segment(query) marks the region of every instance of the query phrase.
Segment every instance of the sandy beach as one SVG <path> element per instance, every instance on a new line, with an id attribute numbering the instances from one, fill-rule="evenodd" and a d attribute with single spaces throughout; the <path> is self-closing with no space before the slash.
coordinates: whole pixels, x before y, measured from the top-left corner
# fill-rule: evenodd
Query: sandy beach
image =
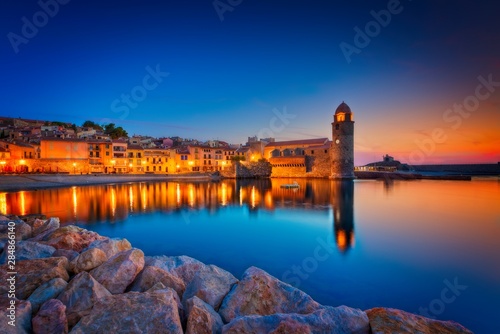
<path id="1" fill-rule="evenodd" d="M 0 192 L 7 192 L 64 187 L 91 185 L 138 182 L 153 182 L 176 181 L 211 181 L 210 175 L 206 174 L 154 175 L 156 174 L 146 175 L 142 174 L 126 175 L 93 174 L 89 175 L 66 175 L 62 174 L 52 175 L 43 175 L 30 174 L 26 175 L 0 175 Z"/>

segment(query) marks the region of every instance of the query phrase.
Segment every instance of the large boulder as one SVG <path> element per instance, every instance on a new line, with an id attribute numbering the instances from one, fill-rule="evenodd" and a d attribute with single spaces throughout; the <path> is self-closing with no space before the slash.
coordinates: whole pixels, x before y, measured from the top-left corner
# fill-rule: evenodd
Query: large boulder
<path id="1" fill-rule="evenodd" d="M 69 327 L 74 326 L 79 321 L 81 317 L 89 314 L 96 301 L 104 297 L 112 295 L 111 293 L 91 276 L 88 272 L 81 272 L 72 279 L 64 291 L 57 297 L 66 307 L 66 314 Z"/>
<path id="2" fill-rule="evenodd" d="M 431 319 L 396 309 L 386 308 L 374 308 L 366 311 L 369 319 L 373 334 L 398 333 L 409 333 L 432 334 L 436 333 L 445 334 L 472 334 L 473 332 L 453 321 L 442 321 Z"/>
<path id="3" fill-rule="evenodd" d="M 207 265 L 195 259 L 188 256 L 156 256 L 152 257 L 146 257 L 146 265 L 158 267 L 177 276 L 178 277 L 183 280 L 186 286 L 190 283 L 196 274 L 204 269 Z"/>
<path id="4" fill-rule="evenodd" d="M 45 221 L 39 220 L 38 219 L 34 222 L 33 227 L 33 237 L 37 237 L 37 236 L 42 234 L 45 235 L 45 232 L 50 231 L 52 232 L 60 228 L 60 222 L 59 218 L 54 218 L 49 219 Z"/>
<path id="5" fill-rule="evenodd" d="M 32 319 L 33 333 L 36 334 L 44 334 L 48 333 L 53 334 L 64 334 L 68 333 L 68 324 L 65 311 L 66 311 L 66 307 L 60 300 L 54 299 L 50 299 L 42 305 L 39 311 L 36 316 Z"/>
<path id="6" fill-rule="evenodd" d="M 79 253 L 75 251 L 66 249 L 57 249 L 52 255 L 52 257 L 65 257 L 69 260 L 67 261 L 71 261 L 79 255 Z"/>
<path id="7" fill-rule="evenodd" d="M 250 267 L 244 273 L 240 282 L 235 285 L 224 299 L 220 308 L 219 313 L 225 323 L 229 322 L 236 317 L 248 315 L 269 315 L 277 313 L 291 313 L 306 314 L 311 313 L 319 309 L 321 305 L 313 300 L 310 296 L 298 289 L 277 279 L 261 269 L 254 267 Z"/>
<path id="8" fill-rule="evenodd" d="M 89 271 L 99 266 L 108 260 L 106 255 L 101 249 L 97 248 L 91 248 L 81 253 L 70 262 L 68 268 L 70 272 L 77 274 L 83 271 Z"/>
<path id="9" fill-rule="evenodd" d="M 107 258 L 110 258 L 119 253 L 126 250 L 130 250 L 132 248 L 130 243 L 127 239 L 111 238 L 105 238 L 107 239 L 98 240 L 94 241 L 85 249 L 81 252 L 88 250 L 92 248 L 97 248 L 101 250 L 106 254 Z"/>
<path id="10" fill-rule="evenodd" d="M 250 334 L 284 333 L 289 334 L 319 333 L 338 334 L 370 334 L 370 328 L 367 315 L 361 310 L 354 309 L 344 306 L 339 307 L 325 307 L 317 310 L 309 314 L 276 314 L 264 316 L 258 316 L 254 315 L 241 317 L 235 319 L 223 327 L 222 333 L 227 334 L 245 333 Z"/>
<path id="11" fill-rule="evenodd" d="M 168 287 L 174 289 L 179 296 L 182 296 L 185 290 L 185 286 L 183 281 L 176 276 L 160 268 L 153 266 L 145 266 L 143 270 L 139 273 L 132 284 L 129 288 L 130 291 L 144 292 L 152 288 L 155 284 L 162 283 L 164 287 Z"/>
<path id="12" fill-rule="evenodd" d="M 9 236 L 9 232 L 15 231 L 14 235 L 16 240 L 24 240 L 32 237 L 32 227 L 20 219 L 16 218 L 14 219 L 0 220 L 0 239 L 7 239 Z M 12 221 L 14 224 L 14 226 L 11 226 Z"/>
<path id="13" fill-rule="evenodd" d="M 31 333 L 32 331 L 31 320 L 32 322 L 32 314 L 31 305 L 29 301 L 20 300 L 7 298 L 7 295 L 0 295 L 0 333 L 14 333 L 18 334 L 25 333 Z M 16 311 L 8 308 L 12 308 L 11 300 L 15 302 L 14 306 Z"/>
<path id="14" fill-rule="evenodd" d="M 46 282 L 41 285 L 29 296 L 28 300 L 32 306 L 32 310 L 34 314 L 38 312 L 40 306 L 48 300 L 57 297 L 65 289 L 68 284 L 66 281 L 60 278 L 54 278 Z"/>
<path id="15" fill-rule="evenodd" d="M 223 322 L 218 313 L 207 303 L 195 296 L 186 301 L 186 312 L 188 316 L 186 330 L 186 334 L 217 334 L 222 332 Z"/>
<path id="16" fill-rule="evenodd" d="M 16 297 L 20 299 L 26 299 L 42 284 L 54 278 L 60 278 L 66 281 L 70 278 L 66 269 L 68 265 L 67 259 L 63 257 L 52 258 L 48 258 L 31 260 L 27 260 L 16 263 L 15 269 L 17 273 L 16 278 Z M 0 278 L 1 282 L 5 282 L 11 276 L 7 273 L 13 271 L 6 265 L 0 266 Z M 7 285 L 2 284 L 0 287 L 0 294 L 4 294 L 8 289 Z"/>
<path id="17" fill-rule="evenodd" d="M 106 262 L 91 271 L 90 274 L 109 291 L 113 294 L 123 293 L 126 289 L 134 280 L 138 274 L 144 267 L 144 253 L 138 249 L 133 249 L 121 252 L 112 257 Z"/>
<path id="18" fill-rule="evenodd" d="M 214 310 L 218 310 L 224 298 L 228 293 L 233 285 L 238 281 L 232 274 L 214 265 L 210 265 L 205 267 L 204 267 L 198 272 L 187 286 L 183 296 L 183 303 L 194 296 L 198 297 L 210 305 Z"/>
<path id="19" fill-rule="evenodd" d="M 175 291 L 167 288 L 166 290 L 161 290 L 149 293 L 142 293 L 132 292 L 106 297 L 96 302 L 92 310 L 87 316 L 83 317 L 77 325 L 72 330 L 71 334 L 96 333 L 111 333 L 122 332 L 125 328 L 127 333 L 162 333 L 183 334 L 180 318 L 178 312 L 178 306 L 174 295 L 176 295 Z"/>
<path id="20" fill-rule="evenodd" d="M 94 232 L 89 231 L 79 227 L 72 225 L 61 227 L 51 233 L 45 236 L 40 242 L 50 245 L 57 249 L 68 249 L 80 252 L 95 240 L 104 240 L 105 238 Z"/>
<path id="21" fill-rule="evenodd" d="M 47 245 L 41 244 L 37 242 L 27 241 L 18 241 L 16 244 L 16 249 L 15 256 L 17 262 L 25 260 L 28 260 L 51 257 L 55 250 L 55 248 Z M 8 252 L 8 242 L 4 247 L 4 251 L 0 257 L 0 264 L 6 263 Z"/>

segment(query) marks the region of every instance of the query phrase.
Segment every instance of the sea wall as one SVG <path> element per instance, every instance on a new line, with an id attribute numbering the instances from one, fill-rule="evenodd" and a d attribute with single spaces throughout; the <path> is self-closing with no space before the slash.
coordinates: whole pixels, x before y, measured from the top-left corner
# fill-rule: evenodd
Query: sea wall
<path id="1" fill-rule="evenodd" d="M 228 178 L 266 178 L 270 177 L 271 173 L 271 165 L 268 161 L 249 162 L 241 161 L 237 161 L 233 163 L 232 168 L 220 172 L 223 177 Z"/>
<path id="2" fill-rule="evenodd" d="M 271 177 L 276 178 L 328 178 L 331 173 L 331 159 L 329 153 L 317 149 L 314 155 L 295 156 L 270 158 L 270 162 L 272 166 L 272 172 Z"/>
<path id="3" fill-rule="evenodd" d="M 239 279 L 220 267 L 203 263 L 187 256 L 145 256 L 141 250 L 133 247 L 126 239 L 111 239 L 76 226 L 61 226 L 58 218 L 47 219 L 40 215 L 0 217 L 1 281 L 9 283 L 0 285 L 0 333 L 111 333 L 116 332 L 139 333 L 354 333 L 360 334 L 405 332 L 436 333 L 473 333 L 457 323 L 434 320 L 395 309 L 375 308 L 364 311 L 350 307 L 321 305 L 304 292 L 281 281 L 256 267 L 249 267 Z"/>

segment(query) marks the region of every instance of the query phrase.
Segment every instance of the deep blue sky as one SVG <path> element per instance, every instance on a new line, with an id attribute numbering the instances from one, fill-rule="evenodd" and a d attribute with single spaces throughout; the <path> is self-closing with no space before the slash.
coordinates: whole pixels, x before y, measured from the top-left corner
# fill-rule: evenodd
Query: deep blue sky
<path id="1" fill-rule="evenodd" d="M 423 152 L 424 162 L 500 161 L 500 123 L 499 90 L 495 90 L 476 110 L 455 129 L 443 120 L 443 112 L 475 92 L 479 75 L 500 81 L 500 5 L 495 1 L 401 1 L 398 14 L 391 15 L 391 22 L 347 61 L 339 46 L 343 41 L 354 46 L 355 26 L 364 30 L 367 23 L 374 20 L 369 11 L 385 10 L 391 1 L 244 1 L 223 14 L 222 22 L 211 0 L 161 1 L 69 1 L 25 44 L 19 44 L 17 54 L 9 39 L 15 34 L 22 36 L 23 16 L 31 22 L 41 8 L 37 1 L 9 0 L 0 4 L 0 30 L 4 36 L 0 45 L 2 84 L 0 92 L 0 115 L 73 122 L 79 124 L 88 119 L 101 123 L 113 122 L 125 128 L 131 134 L 192 137 L 200 139 L 221 139 L 236 143 L 245 142 L 248 136 L 266 133 L 275 116 L 274 109 L 294 115 L 284 126 L 278 120 L 272 134 L 279 140 L 331 136 L 330 125 L 335 107 L 345 99 L 355 113 L 356 127 L 356 164 L 368 162 L 387 152 L 406 162 L 415 150 Z M 142 84 L 149 67 L 154 69 L 158 66 L 167 76 L 127 113 L 120 98 Z M 447 137 L 445 141 L 421 148 L 415 141 L 424 141 L 436 127 L 444 129 Z"/>

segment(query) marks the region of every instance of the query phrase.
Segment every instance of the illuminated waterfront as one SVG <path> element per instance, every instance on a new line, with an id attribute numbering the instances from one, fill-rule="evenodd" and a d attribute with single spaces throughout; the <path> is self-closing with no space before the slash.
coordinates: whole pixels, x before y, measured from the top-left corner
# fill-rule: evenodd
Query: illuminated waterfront
<path id="1" fill-rule="evenodd" d="M 128 238 L 135 247 L 143 249 L 147 255 L 189 255 L 207 263 L 215 263 L 239 276 L 248 266 L 255 265 L 292 284 L 297 285 L 321 303 L 333 305 L 343 304 L 364 309 L 376 306 L 394 307 L 417 313 L 420 307 L 428 309 L 446 287 L 445 280 L 468 286 L 452 303 L 446 303 L 441 313 L 428 313 L 440 319 L 453 319 L 478 332 L 494 332 L 495 324 L 484 319 L 493 319 L 500 310 L 500 268 L 498 264 L 500 228 L 500 183 L 494 179 L 468 182 L 450 181 L 409 181 L 387 183 L 376 181 L 335 182 L 326 180 L 298 180 L 301 189 L 281 189 L 280 185 L 294 180 L 272 180 L 251 181 L 228 180 L 217 183 L 141 183 L 65 188 L 0 194 L 0 212 L 17 214 L 38 213 L 60 217 L 63 224 L 75 223 L 107 236 Z"/>

